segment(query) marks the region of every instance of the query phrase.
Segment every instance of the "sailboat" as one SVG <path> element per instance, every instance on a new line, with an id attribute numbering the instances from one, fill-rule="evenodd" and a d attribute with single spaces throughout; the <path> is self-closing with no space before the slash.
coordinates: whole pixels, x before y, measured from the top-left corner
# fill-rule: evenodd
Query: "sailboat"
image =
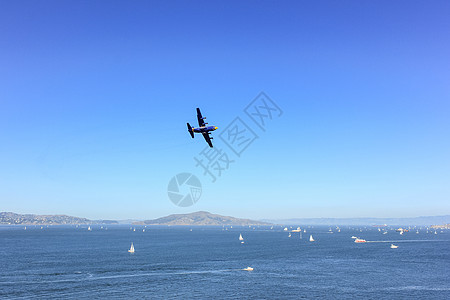
<path id="1" fill-rule="evenodd" d="M 393 244 L 391 244 L 390 248 L 394 249 L 398 248 L 398 246 Z"/>
<path id="2" fill-rule="evenodd" d="M 134 253 L 135 251 L 133 243 L 131 243 L 131 246 L 129 250 L 127 251 L 130 253 Z"/>
<path id="3" fill-rule="evenodd" d="M 314 242 L 315 241 L 312 236 L 311 234 L 309 240 L 310 242 Z"/>
<path id="4" fill-rule="evenodd" d="M 244 240 L 241 234 L 240 233 L 239 239 L 241 242 L 242 245 L 244 242 Z"/>
<path id="5" fill-rule="evenodd" d="M 291 233 L 289 233 L 288 237 L 290 238 L 291 237 Z"/>
<path id="6" fill-rule="evenodd" d="M 89 225 L 88 230 L 88 231 L 92 231 L 91 227 Z"/>

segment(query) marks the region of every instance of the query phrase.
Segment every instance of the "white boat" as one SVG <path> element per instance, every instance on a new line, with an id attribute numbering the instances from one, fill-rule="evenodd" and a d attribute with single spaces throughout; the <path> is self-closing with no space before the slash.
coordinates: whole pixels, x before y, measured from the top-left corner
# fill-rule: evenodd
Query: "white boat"
<path id="1" fill-rule="evenodd" d="M 239 240 L 242 241 L 244 240 L 241 234 L 240 233 Z"/>
<path id="2" fill-rule="evenodd" d="M 134 253 L 135 251 L 133 243 L 131 243 L 131 246 L 129 250 L 127 251 L 130 253 Z"/>
<path id="3" fill-rule="evenodd" d="M 303 232 L 306 233 L 306 229 L 305 228 Z"/>
<path id="4" fill-rule="evenodd" d="M 298 228 L 291 231 L 293 232 L 301 232 L 301 231 L 300 227 L 296 227 Z"/>
<path id="5" fill-rule="evenodd" d="M 393 244 L 391 244 L 390 248 L 395 249 L 399 247 Z"/>
<path id="6" fill-rule="evenodd" d="M 365 239 L 361 239 L 357 238 L 353 241 L 356 243 L 364 243 L 367 241 Z"/>
<path id="7" fill-rule="evenodd" d="M 91 227 L 89 226 L 87 230 L 90 231 L 92 231 Z"/>
<path id="8" fill-rule="evenodd" d="M 314 240 L 312 235 L 310 235 L 309 241 L 312 242 L 316 241 Z"/>
<path id="9" fill-rule="evenodd" d="M 387 234 L 389 232 L 385 231 L 384 230 L 383 234 Z"/>
<path id="10" fill-rule="evenodd" d="M 137 230 L 134 228 L 133 231 L 134 232 Z"/>
<path id="11" fill-rule="evenodd" d="M 403 235 L 403 231 L 400 231 L 400 235 Z"/>
<path id="12" fill-rule="evenodd" d="M 355 236 L 350 237 L 353 239 L 357 239 L 357 237 Z"/>
<path id="13" fill-rule="evenodd" d="M 26 230 L 27 229 L 25 225 L 24 230 Z"/>
<path id="14" fill-rule="evenodd" d="M 145 229 L 143 229 L 142 232 L 145 232 Z"/>
<path id="15" fill-rule="evenodd" d="M 284 231 L 288 231 L 288 228 L 286 227 L 285 226 Z"/>
<path id="16" fill-rule="evenodd" d="M 289 233 L 288 237 L 290 238 L 291 237 L 291 233 Z"/>
<path id="17" fill-rule="evenodd" d="M 243 270 L 247 271 L 251 271 L 255 270 L 251 267 L 246 267 L 248 268 L 244 268 Z"/>

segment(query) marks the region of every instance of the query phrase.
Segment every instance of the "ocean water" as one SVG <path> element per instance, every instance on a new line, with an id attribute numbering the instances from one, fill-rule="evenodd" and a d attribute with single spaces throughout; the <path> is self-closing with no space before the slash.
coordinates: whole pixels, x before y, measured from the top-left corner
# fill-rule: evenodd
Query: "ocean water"
<path id="1" fill-rule="evenodd" d="M 93 299 L 97 298 L 166 299 L 178 298 L 319 299 L 450 299 L 450 231 L 426 233 L 424 229 L 418 234 L 413 231 L 402 235 L 392 230 L 383 235 L 375 228 L 341 226 L 341 232 L 329 233 L 329 227 L 305 227 L 308 233 L 292 233 L 291 239 L 281 226 L 267 227 L 235 227 L 225 230 L 221 227 L 191 227 L 153 227 L 133 226 L 137 231 L 130 230 L 130 226 L 106 226 L 102 229 L 95 225 L 90 232 L 86 226 L 46 226 L 42 229 L 37 226 L 0 226 L 0 298 L 10 299 L 23 298 Z M 353 242 L 352 235 L 366 239 L 368 243 L 358 244 Z M 132 241 L 137 251 L 133 254 L 127 253 Z M 238 242 L 239 233 L 243 235 L 245 244 Z M 252 272 L 241 270 L 248 266 L 255 268 Z M 390 249 L 391 242 L 398 245 L 399 249 Z M 309 234 L 313 235 L 315 242 L 308 242 Z"/>

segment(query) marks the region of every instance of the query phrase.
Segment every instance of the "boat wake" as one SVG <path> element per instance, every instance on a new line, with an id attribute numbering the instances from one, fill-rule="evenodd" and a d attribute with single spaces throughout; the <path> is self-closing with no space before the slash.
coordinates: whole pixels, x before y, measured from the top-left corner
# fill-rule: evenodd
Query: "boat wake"
<path id="1" fill-rule="evenodd" d="M 168 272 L 154 272 L 148 273 L 126 274 L 122 274 L 107 276 L 95 276 L 90 273 L 86 273 L 87 277 L 81 277 L 64 279 L 52 280 L 21 281 L 10 281 L 0 282 L 0 285 L 29 284 L 28 285 L 48 283 L 63 283 L 89 281 L 101 280 L 114 279 L 135 277 L 156 276 L 168 276 L 179 275 L 202 274 L 217 274 L 227 272 L 232 272 L 241 271 L 244 269 L 225 269 L 221 270 L 217 270 L 195 271 L 190 271 Z"/>

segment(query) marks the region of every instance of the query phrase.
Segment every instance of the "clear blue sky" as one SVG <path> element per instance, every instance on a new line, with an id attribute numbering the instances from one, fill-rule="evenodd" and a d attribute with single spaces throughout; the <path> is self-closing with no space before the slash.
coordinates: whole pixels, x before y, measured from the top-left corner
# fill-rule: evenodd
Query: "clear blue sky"
<path id="1" fill-rule="evenodd" d="M 27 213 L 67 214 L 91 218 L 153 218 L 172 213 L 184 213 L 201 210 L 240 217 L 259 218 L 322 217 L 393 217 L 450 214 L 450 11 L 450 1 L 88 1 L 50 1 L 0 1 L 0 210 Z M 192 140 L 186 130 L 186 122 L 195 123 L 195 107 L 200 107 L 210 123 L 220 127 L 214 134 L 216 147 L 226 149 L 218 134 L 238 115 L 260 136 L 214 184 L 205 176 L 192 159 L 207 145 L 199 136 Z M 181 209 L 170 202 L 166 192 L 169 179 L 179 172 L 193 172 L 203 183 L 203 195 L 195 206 Z M 242 109 L 263 90 L 285 113 L 272 121 L 264 133 L 247 119 Z"/>

